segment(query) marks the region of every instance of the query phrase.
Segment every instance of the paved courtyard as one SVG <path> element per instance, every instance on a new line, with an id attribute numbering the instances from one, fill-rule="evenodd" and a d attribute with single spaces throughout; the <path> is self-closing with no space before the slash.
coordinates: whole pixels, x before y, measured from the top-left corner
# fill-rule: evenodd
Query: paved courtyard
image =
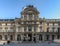
<path id="1" fill-rule="evenodd" d="M 60 44 L 58 43 L 13 43 L 9 44 L 1 45 L 0 46 L 60 46 Z"/>

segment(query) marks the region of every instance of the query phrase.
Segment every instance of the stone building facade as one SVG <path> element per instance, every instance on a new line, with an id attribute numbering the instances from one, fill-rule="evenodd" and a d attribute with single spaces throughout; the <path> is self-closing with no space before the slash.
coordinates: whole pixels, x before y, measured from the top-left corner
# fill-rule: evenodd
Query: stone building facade
<path id="1" fill-rule="evenodd" d="M 0 41 L 9 41 L 7 40 L 14 41 L 22 41 L 22 42 L 26 41 L 33 42 L 46 41 L 53 41 L 55 39 L 60 39 L 60 19 L 49 19 L 41 18 L 39 17 L 40 13 L 39 12 L 34 6 L 30 5 L 29 5 L 25 7 L 24 7 L 22 11 L 21 12 L 21 18 L 9 19 L 0 19 Z"/>

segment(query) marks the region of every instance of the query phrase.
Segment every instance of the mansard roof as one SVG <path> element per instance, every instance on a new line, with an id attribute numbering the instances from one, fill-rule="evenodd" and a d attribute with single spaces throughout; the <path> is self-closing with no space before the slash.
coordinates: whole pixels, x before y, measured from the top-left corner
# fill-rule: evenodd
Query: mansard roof
<path id="1" fill-rule="evenodd" d="M 27 14 L 28 12 L 28 11 L 32 11 L 32 13 L 40 14 L 39 13 L 39 12 L 33 5 L 29 5 L 25 7 L 24 7 L 21 13 L 21 14 L 25 14 L 23 13 Z M 29 12 L 29 13 L 30 13 L 31 12 Z"/>
<path id="2" fill-rule="evenodd" d="M 0 19 L 0 21 L 14 21 L 14 19 Z"/>
<path id="3" fill-rule="evenodd" d="M 47 22 L 60 22 L 60 19 L 46 19 Z"/>

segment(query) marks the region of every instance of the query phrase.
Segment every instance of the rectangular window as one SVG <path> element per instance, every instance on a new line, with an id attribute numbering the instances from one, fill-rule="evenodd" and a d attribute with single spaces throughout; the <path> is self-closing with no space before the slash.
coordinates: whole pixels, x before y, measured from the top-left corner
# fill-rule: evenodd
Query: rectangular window
<path id="1" fill-rule="evenodd" d="M 20 32 L 20 27 L 18 27 L 18 32 Z"/>
<path id="2" fill-rule="evenodd" d="M 24 16 L 24 20 L 27 20 L 27 16 L 25 14 Z"/>
<path id="3" fill-rule="evenodd" d="M 36 27 L 34 27 L 34 32 L 36 32 Z"/>
<path id="4" fill-rule="evenodd" d="M 24 32 L 26 32 L 27 28 L 25 26 L 24 28 Z"/>
<path id="5" fill-rule="evenodd" d="M 52 28 L 52 29 L 54 33 L 55 27 Z"/>
<path id="6" fill-rule="evenodd" d="M 50 26 L 49 31 L 49 32 L 53 32 L 52 28 Z"/>
<path id="7" fill-rule="evenodd" d="M 34 15 L 34 19 L 37 19 L 38 16 L 36 15 Z"/>
<path id="8" fill-rule="evenodd" d="M 47 32 L 49 32 L 49 28 L 47 28 Z"/>
<path id="9" fill-rule="evenodd" d="M 41 26 L 40 28 L 40 32 L 43 32 L 43 30 Z"/>
<path id="10" fill-rule="evenodd" d="M 30 27 L 28 27 L 28 31 L 31 32 L 32 30 L 32 28 Z"/>
<path id="11" fill-rule="evenodd" d="M 32 15 L 29 15 L 29 20 L 32 20 Z"/>
<path id="12" fill-rule="evenodd" d="M 10 40 L 13 40 L 13 35 L 10 35 Z"/>

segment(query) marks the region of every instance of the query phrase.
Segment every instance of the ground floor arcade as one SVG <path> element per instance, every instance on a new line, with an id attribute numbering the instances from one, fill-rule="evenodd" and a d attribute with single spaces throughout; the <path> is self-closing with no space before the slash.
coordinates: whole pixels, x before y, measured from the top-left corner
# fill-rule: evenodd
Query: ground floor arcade
<path id="1" fill-rule="evenodd" d="M 31 42 L 29 41 L 33 42 L 46 41 L 53 41 L 55 39 L 60 39 L 60 34 L 56 33 L 0 33 L 0 41 L 6 41 L 10 40 L 11 41 L 20 41 L 25 42 L 23 41 L 28 41 Z"/>

